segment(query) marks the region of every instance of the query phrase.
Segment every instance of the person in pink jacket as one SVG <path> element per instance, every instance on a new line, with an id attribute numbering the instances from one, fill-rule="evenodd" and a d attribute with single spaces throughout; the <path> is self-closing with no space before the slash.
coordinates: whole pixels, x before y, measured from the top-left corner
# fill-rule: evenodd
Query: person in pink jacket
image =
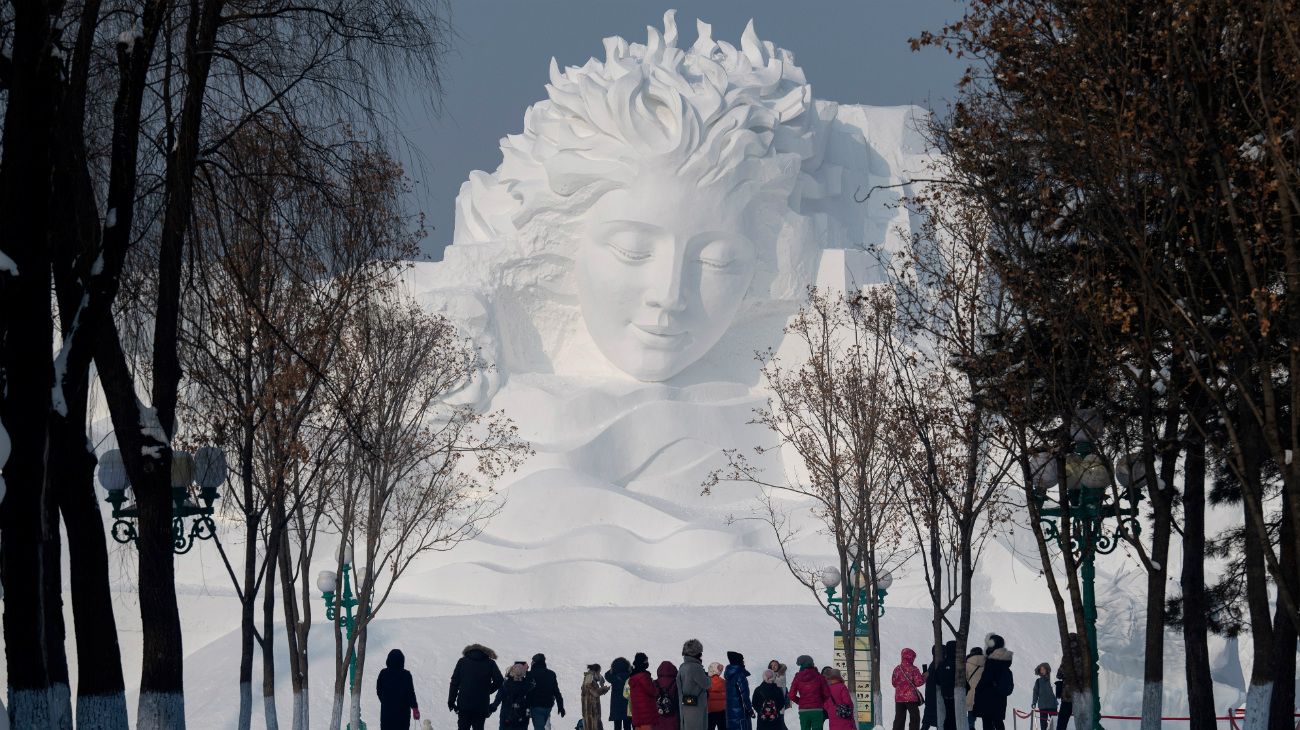
<path id="1" fill-rule="evenodd" d="M 829 730 L 856 730 L 857 726 L 856 710 L 853 695 L 838 669 L 831 668 L 828 673 L 829 689 L 829 696 L 825 703 L 825 711 L 830 719 Z"/>
<path id="2" fill-rule="evenodd" d="M 910 648 L 904 648 L 901 653 L 901 662 L 893 669 L 891 682 L 895 691 L 895 701 L 896 705 L 893 726 L 893 730 L 903 730 L 905 716 L 910 718 L 910 730 L 918 730 L 920 722 L 920 706 L 924 700 L 921 688 L 925 686 L 926 676 L 915 665 L 916 652 Z"/>

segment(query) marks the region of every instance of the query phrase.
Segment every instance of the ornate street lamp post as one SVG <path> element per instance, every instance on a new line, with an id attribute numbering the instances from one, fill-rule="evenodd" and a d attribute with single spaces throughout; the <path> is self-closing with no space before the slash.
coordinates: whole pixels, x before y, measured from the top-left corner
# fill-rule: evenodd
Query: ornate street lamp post
<path id="1" fill-rule="evenodd" d="M 845 583 L 845 595 L 838 596 L 837 591 L 842 579 L 840 571 L 834 567 L 827 567 L 820 577 L 826 590 L 828 611 L 843 625 L 845 621 L 845 612 L 852 606 L 857 606 L 853 618 L 853 635 L 855 642 L 855 666 L 859 666 L 856 650 L 860 647 L 865 648 L 866 683 L 858 677 L 854 691 L 860 703 L 864 696 L 869 708 L 865 721 L 859 713 L 858 730 L 871 730 L 876 723 L 875 688 L 871 682 L 872 653 L 876 650 L 870 643 L 873 621 L 885 615 L 884 600 L 892 583 L 892 576 L 888 573 L 881 574 L 876 581 L 875 601 L 870 601 L 868 595 L 868 580 L 864 571 L 855 563 L 850 570 L 850 581 Z M 843 632 L 835 631 L 837 651 L 842 650 L 847 642 Z M 857 690 L 865 686 L 868 692 L 862 693 Z M 852 599 L 848 594 L 849 589 L 853 591 Z"/>
<path id="2" fill-rule="evenodd" d="M 1140 460 L 1128 459 L 1117 467 L 1113 477 L 1122 489 L 1111 491 L 1112 473 L 1094 448 L 1094 434 L 1100 433 L 1100 424 L 1094 412 L 1079 411 L 1072 432 L 1072 448 L 1065 456 L 1065 475 L 1059 474 L 1056 454 L 1039 454 L 1036 458 L 1037 473 L 1031 494 L 1038 507 L 1039 520 L 1047 539 L 1055 540 L 1063 551 L 1068 549 L 1079 559 L 1085 624 L 1084 629 L 1090 656 L 1091 694 L 1093 729 L 1102 730 L 1095 589 L 1095 555 L 1113 553 L 1126 532 L 1133 535 L 1140 534 L 1139 505 L 1144 496 L 1145 470 Z M 1049 491 L 1057 484 L 1065 485 L 1067 504 L 1062 504 Z M 1059 525 L 1067 517 L 1073 526 L 1068 544 L 1063 538 Z"/>
<path id="3" fill-rule="evenodd" d="M 198 449 L 194 454 L 183 451 L 174 451 L 172 455 L 171 489 L 173 518 L 173 551 L 177 554 L 187 554 L 198 540 L 214 539 L 216 532 L 213 503 L 219 497 L 218 488 L 226 481 L 227 465 L 224 453 L 216 447 L 209 446 Z M 127 490 L 132 489 L 119 451 L 115 449 L 104 454 L 99 460 L 98 479 L 108 494 L 105 501 L 112 505 L 113 524 L 110 532 L 117 543 L 126 544 L 135 541 L 138 535 L 136 523 L 139 513 L 134 501 L 127 506 Z M 193 521 L 187 531 L 184 520 L 192 517 Z"/>
<path id="4" fill-rule="evenodd" d="M 354 646 L 356 619 L 353 610 L 360 604 L 352 592 L 350 576 L 352 570 L 353 552 L 350 544 L 344 543 L 339 554 L 342 578 L 342 592 L 336 595 L 339 575 L 329 570 L 320 571 L 316 585 L 324 597 L 326 616 L 327 620 L 341 622 L 344 628 L 349 646 Z M 353 649 L 349 664 L 349 696 L 355 695 L 356 670 L 356 653 Z M 366 726 L 364 722 L 359 721 L 359 730 L 365 730 Z M 338 608 L 343 608 L 344 613 L 340 616 Z"/>

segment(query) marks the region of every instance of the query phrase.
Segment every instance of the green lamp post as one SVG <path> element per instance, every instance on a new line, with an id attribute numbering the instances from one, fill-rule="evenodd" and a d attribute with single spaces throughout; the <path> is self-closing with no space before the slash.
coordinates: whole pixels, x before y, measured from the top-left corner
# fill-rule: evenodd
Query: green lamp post
<path id="1" fill-rule="evenodd" d="M 853 633 L 856 643 L 866 639 L 866 683 L 858 679 L 855 694 L 861 702 L 864 694 L 869 708 L 866 720 L 859 714 L 858 730 L 871 730 L 877 723 L 875 688 L 870 682 L 872 661 L 872 654 L 876 649 L 869 644 L 873 621 L 885 615 L 884 600 L 892 583 L 892 576 L 887 572 L 877 577 L 874 602 L 869 599 L 867 575 L 856 563 L 850 568 L 850 580 L 844 583 L 845 595 L 837 595 L 842 579 L 840 571 L 834 567 L 827 567 L 820 577 L 825 588 L 828 610 L 842 626 L 845 622 L 845 613 L 849 606 L 856 606 L 853 622 Z M 843 632 L 835 631 L 837 651 L 842 650 L 846 639 Z M 864 693 L 857 691 L 865 686 L 868 691 Z M 854 593 L 850 601 L 848 593 L 851 589 Z M 857 653 L 855 649 L 855 665 Z"/>
<path id="2" fill-rule="evenodd" d="M 342 592 L 336 594 L 339 576 L 333 571 L 325 570 L 318 573 L 317 586 L 322 593 L 325 604 L 326 617 L 330 622 L 339 621 L 343 625 L 349 645 L 354 645 L 356 622 L 354 611 L 359 603 L 352 590 L 350 576 L 352 570 L 353 552 L 350 544 L 345 543 L 340 548 L 339 557 L 342 581 Z M 356 672 L 356 652 L 352 651 L 349 665 L 349 696 L 355 695 Z M 366 724 L 359 720 L 359 730 L 365 730 Z M 339 614 L 339 608 L 343 609 L 343 614 Z M 347 727 L 351 728 L 350 722 Z"/>
<path id="3" fill-rule="evenodd" d="M 1084 410 L 1077 413 L 1071 432 L 1072 444 L 1064 459 L 1065 475 L 1059 474 L 1057 454 L 1044 453 L 1035 456 L 1036 475 L 1031 494 L 1038 507 L 1040 523 L 1047 539 L 1056 541 L 1062 550 L 1070 550 L 1079 561 L 1085 625 L 1084 629 L 1091 659 L 1090 665 L 1093 730 L 1102 730 L 1095 589 L 1095 556 L 1109 554 L 1115 550 L 1126 532 L 1135 535 L 1140 534 L 1139 507 L 1143 496 L 1142 487 L 1146 480 L 1141 460 L 1127 458 L 1115 467 L 1114 480 L 1122 489 L 1112 490 L 1112 473 L 1095 449 L 1094 439 L 1102 430 L 1096 412 Z M 1062 536 L 1059 524 L 1067 515 L 1074 527 L 1068 543 Z M 1062 504 L 1049 490 L 1060 483 L 1065 486 L 1066 504 Z"/>
<path id="4" fill-rule="evenodd" d="M 172 453 L 171 481 L 173 550 L 175 554 L 186 554 L 198 540 L 215 539 L 216 525 L 212 517 L 219 487 L 226 481 L 227 471 L 226 457 L 218 447 L 205 446 L 192 453 L 177 450 Z M 98 478 L 107 495 L 105 501 L 112 505 L 113 524 L 110 531 L 115 541 L 121 544 L 135 542 L 138 536 L 137 521 L 140 513 L 134 502 L 127 504 L 127 490 L 131 488 L 120 451 L 113 449 L 99 458 Z M 193 518 L 188 531 L 185 524 L 186 518 Z"/>

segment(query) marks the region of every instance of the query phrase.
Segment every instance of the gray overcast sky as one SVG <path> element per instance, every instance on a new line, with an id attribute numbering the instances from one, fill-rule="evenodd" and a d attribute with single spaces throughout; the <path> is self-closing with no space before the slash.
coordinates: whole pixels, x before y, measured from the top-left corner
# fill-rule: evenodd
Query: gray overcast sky
<path id="1" fill-rule="evenodd" d="M 714 38 L 738 44 L 746 22 L 753 17 L 759 37 L 793 52 L 819 99 L 877 105 L 916 104 L 942 109 L 963 67 L 959 61 L 933 49 L 911 52 L 907 40 L 925 29 L 935 30 L 962 13 L 962 0 L 490 0 L 449 0 L 450 22 L 455 35 L 443 67 L 444 92 L 441 115 L 436 118 L 424 111 L 428 90 L 412 89 L 401 127 L 412 145 L 402 156 L 415 183 L 413 204 L 426 214 L 431 231 L 423 250 L 436 259 L 453 234 L 455 195 L 471 169 L 493 170 L 501 162 L 497 143 L 504 134 L 520 132 L 525 107 L 545 97 L 549 60 L 553 55 L 561 65 L 581 65 L 591 56 L 603 57 L 602 38 L 613 34 L 644 44 L 646 25 L 661 27 L 663 11 L 676 7 L 681 48 L 694 42 L 696 17 L 712 24 Z"/>

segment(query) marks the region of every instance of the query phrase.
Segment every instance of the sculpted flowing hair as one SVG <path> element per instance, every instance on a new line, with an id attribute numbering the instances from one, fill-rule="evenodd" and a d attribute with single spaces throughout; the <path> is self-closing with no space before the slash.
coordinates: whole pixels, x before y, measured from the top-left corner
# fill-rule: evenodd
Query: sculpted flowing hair
<path id="1" fill-rule="evenodd" d="M 833 104 L 814 105 L 811 89 L 791 53 L 758 38 L 750 21 L 738 47 L 712 38 L 710 25 L 697 21 L 699 39 L 687 50 L 678 49 L 674 10 L 665 13 L 663 33 L 649 27 L 647 44 L 629 44 L 619 36 L 604 39 L 605 60 L 590 59 L 582 66 L 560 70 L 552 58 L 546 98 L 526 110 L 524 132 L 502 139 L 503 162 L 495 173 L 473 172 L 458 197 L 455 243 L 483 243 L 521 236 L 527 253 L 553 253 L 567 257 L 568 236 L 553 236 L 551 240 L 526 240 L 530 224 L 547 221 L 551 230 L 578 216 L 608 191 L 628 185 L 647 170 L 662 172 L 680 180 L 732 190 L 752 187 L 750 194 L 786 214 L 798 207 L 798 199 L 825 187 L 806 173 L 820 167 L 825 144 L 824 130 L 836 111 Z"/>

